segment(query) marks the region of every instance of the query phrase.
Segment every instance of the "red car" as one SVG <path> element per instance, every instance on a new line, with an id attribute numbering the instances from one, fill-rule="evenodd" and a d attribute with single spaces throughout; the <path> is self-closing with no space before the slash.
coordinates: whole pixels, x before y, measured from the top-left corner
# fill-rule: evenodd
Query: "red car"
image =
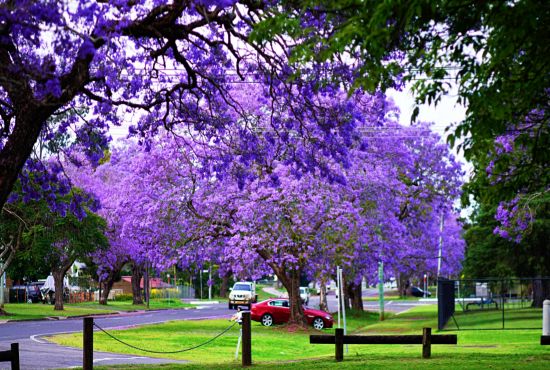
<path id="1" fill-rule="evenodd" d="M 252 320 L 261 322 L 263 326 L 271 326 L 274 324 L 284 323 L 288 322 L 290 316 L 289 299 L 273 299 L 269 299 L 256 304 L 253 304 L 251 310 L 251 318 Z M 333 325 L 333 319 L 332 315 L 324 311 L 309 308 L 304 306 L 304 311 L 308 324 L 313 326 L 315 329 L 320 330 L 324 328 L 331 328 Z"/>

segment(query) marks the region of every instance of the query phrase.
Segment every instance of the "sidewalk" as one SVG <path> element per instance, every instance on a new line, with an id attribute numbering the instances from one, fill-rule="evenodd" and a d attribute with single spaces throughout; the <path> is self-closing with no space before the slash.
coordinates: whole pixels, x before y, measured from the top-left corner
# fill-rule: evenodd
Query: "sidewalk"
<path id="1" fill-rule="evenodd" d="M 272 287 L 264 287 L 262 290 L 265 292 L 275 296 L 279 298 L 288 298 L 288 294 L 286 293 L 284 293 Z"/>

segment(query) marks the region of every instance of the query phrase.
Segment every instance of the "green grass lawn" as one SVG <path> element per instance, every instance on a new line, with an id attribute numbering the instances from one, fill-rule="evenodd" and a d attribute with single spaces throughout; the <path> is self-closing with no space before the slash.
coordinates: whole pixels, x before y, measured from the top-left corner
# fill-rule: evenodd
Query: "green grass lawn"
<path id="1" fill-rule="evenodd" d="M 112 308 L 99 310 L 97 308 L 89 307 L 84 307 L 68 304 L 64 306 L 64 311 L 54 311 L 54 306 L 46 304 L 11 303 L 9 304 L 5 304 L 5 311 L 9 314 L 6 316 L 0 316 L 0 320 L 22 320 L 41 319 L 47 317 L 62 317 L 77 316 L 104 313 L 116 313 Z"/>
<path id="2" fill-rule="evenodd" d="M 12 303 L 5 304 L 5 311 L 9 314 L 6 316 L 0 316 L 0 320 L 23 320 L 40 319 L 48 317 L 65 317 L 116 313 L 119 311 L 125 311 L 146 310 L 146 305 L 132 305 L 132 301 L 109 301 L 107 305 L 100 305 L 96 302 L 87 302 L 75 304 L 64 304 L 64 311 L 55 311 L 53 305 L 44 304 L 38 303 L 34 304 L 22 303 Z M 187 308 L 196 306 L 177 300 L 158 299 L 150 302 L 149 310 L 173 308 Z"/>
<path id="3" fill-rule="evenodd" d="M 457 305 L 455 315 L 456 321 L 460 329 L 503 329 L 503 314 L 502 310 L 492 309 L 482 309 L 474 308 L 473 310 L 463 311 Z M 521 328 L 534 328 L 541 327 L 542 309 L 522 308 L 509 308 L 505 307 L 504 316 L 504 328 L 508 329 Z M 448 324 L 448 328 L 457 328 L 451 318 Z"/>
<path id="4" fill-rule="evenodd" d="M 550 348 L 539 345 L 541 331 L 535 330 L 444 331 L 458 334 L 458 345 L 433 345 L 431 359 L 421 359 L 421 345 L 350 345 L 343 363 L 338 364 L 338 368 L 351 368 L 418 369 L 437 369 L 446 368 L 455 370 L 488 368 L 499 369 L 546 369 L 550 360 Z M 314 330 L 302 331 L 291 331 L 288 327 L 282 326 L 267 328 L 253 321 L 252 346 L 254 367 L 267 368 L 326 369 L 335 368 L 333 345 L 309 345 L 309 334 L 318 333 Z M 116 336 L 134 345 L 153 350 L 171 351 L 193 346 L 208 340 L 231 324 L 225 320 L 207 320 L 203 321 L 181 321 L 111 332 Z M 390 316 L 383 322 L 377 322 L 378 313 L 351 313 L 348 317 L 348 332 L 356 334 L 420 334 L 423 326 L 435 328 L 437 324 L 437 310 L 435 306 L 421 306 L 402 314 Z M 162 356 L 168 358 L 191 361 L 191 364 L 162 366 L 125 366 L 108 368 L 143 369 L 228 369 L 238 367 L 241 363 L 233 358 L 238 336 L 238 326 L 208 345 L 189 352 Z M 140 355 L 148 355 L 143 352 L 133 350 L 114 341 L 102 333 L 94 333 L 94 350 Z M 50 339 L 58 344 L 81 347 L 82 336 L 78 334 L 56 336 Z M 540 315 L 538 321 L 531 319 L 534 326 L 540 326 Z M 324 331 L 325 334 L 333 333 L 332 328 Z"/>

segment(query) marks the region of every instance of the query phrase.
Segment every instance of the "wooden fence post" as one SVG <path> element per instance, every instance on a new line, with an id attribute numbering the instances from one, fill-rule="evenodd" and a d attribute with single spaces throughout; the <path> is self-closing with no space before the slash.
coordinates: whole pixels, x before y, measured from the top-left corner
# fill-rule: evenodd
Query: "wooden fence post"
<path id="1" fill-rule="evenodd" d="M 242 312 L 242 366 L 248 366 L 252 365 L 251 344 L 251 321 L 250 312 Z"/>
<path id="2" fill-rule="evenodd" d="M 431 328 L 423 328 L 422 347 L 423 345 L 422 352 L 422 357 L 425 358 L 430 358 L 431 354 Z"/>
<path id="3" fill-rule="evenodd" d="M 17 343 L 11 343 L 11 369 L 14 370 L 20 370 L 19 350 L 19 344 Z"/>
<path id="4" fill-rule="evenodd" d="M 336 328 L 338 329 L 335 329 L 335 358 L 337 362 L 339 362 L 343 361 L 343 356 L 344 350 L 343 352 L 344 346 L 344 329 L 340 328 Z"/>
<path id="5" fill-rule="evenodd" d="M 83 321 L 83 370 L 92 370 L 93 368 L 93 317 L 85 317 Z"/>

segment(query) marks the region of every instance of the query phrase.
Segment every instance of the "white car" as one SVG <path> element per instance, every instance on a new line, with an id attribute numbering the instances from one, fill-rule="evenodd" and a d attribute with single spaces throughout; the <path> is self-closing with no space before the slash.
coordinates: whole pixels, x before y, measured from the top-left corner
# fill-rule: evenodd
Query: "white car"
<path id="1" fill-rule="evenodd" d="M 228 308 L 233 309 L 240 305 L 246 305 L 250 310 L 252 303 L 256 303 L 257 296 L 255 290 L 255 284 L 252 282 L 236 282 L 230 292 L 229 297 Z"/>
<path id="2" fill-rule="evenodd" d="M 300 297 L 303 304 L 308 305 L 310 296 L 309 289 L 306 287 L 300 287 Z"/>

